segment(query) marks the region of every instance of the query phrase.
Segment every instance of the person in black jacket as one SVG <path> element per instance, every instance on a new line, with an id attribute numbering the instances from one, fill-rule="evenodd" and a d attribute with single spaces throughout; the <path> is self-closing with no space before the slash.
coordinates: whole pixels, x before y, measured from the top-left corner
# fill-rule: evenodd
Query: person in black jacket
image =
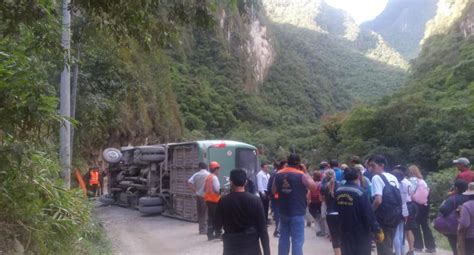
<path id="1" fill-rule="evenodd" d="M 372 233 L 374 233 L 378 242 L 383 241 L 383 234 L 370 204 L 368 197 L 358 183 L 358 174 L 357 169 L 349 168 L 344 171 L 344 178 L 347 182 L 338 188 L 335 193 L 336 203 L 336 209 L 339 214 L 341 236 L 340 240 L 341 244 L 341 255 L 371 255 L 371 241 Z"/>
<path id="2" fill-rule="evenodd" d="M 280 234 L 279 229 L 279 217 L 280 219 L 279 211 L 277 203 L 278 203 L 278 194 L 274 194 L 272 193 L 273 183 L 277 172 L 285 167 L 286 163 L 286 161 L 282 161 L 278 164 L 275 163 L 275 168 L 272 172 L 269 179 L 267 189 L 268 194 L 267 194 L 270 199 L 271 209 L 273 213 L 273 218 L 275 222 L 275 229 L 273 235 L 275 237 L 279 237 Z"/>
<path id="3" fill-rule="evenodd" d="M 259 197 L 251 194 L 245 191 L 245 186 L 247 179 L 245 171 L 241 169 L 233 169 L 230 174 L 230 180 L 232 191 L 231 193 L 221 198 L 217 205 L 216 214 L 216 225 L 224 228 L 223 241 L 224 248 L 223 255 L 261 255 L 262 253 L 259 242 L 260 240 L 264 255 L 270 255 L 270 250 L 269 239 L 267 231 L 267 221 L 264 212 L 263 206 Z"/>

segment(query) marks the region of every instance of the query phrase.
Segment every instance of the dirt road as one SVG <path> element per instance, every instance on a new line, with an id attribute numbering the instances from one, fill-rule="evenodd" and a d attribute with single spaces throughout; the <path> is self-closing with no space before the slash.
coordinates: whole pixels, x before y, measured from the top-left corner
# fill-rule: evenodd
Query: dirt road
<path id="1" fill-rule="evenodd" d="M 222 254 L 222 241 L 208 241 L 206 236 L 197 234 L 198 228 L 197 223 L 191 223 L 160 216 L 146 217 L 141 217 L 138 211 L 115 206 L 98 206 L 96 210 L 98 217 L 102 221 L 110 239 L 112 240 L 114 254 L 130 254 L 145 255 L 150 254 L 157 255 L 184 255 L 193 254 L 217 255 Z M 315 255 L 328 255 L 332 254 L 331 244 L 327 239 L 315 236 L 314 227 L 310 228 L 306 228 L 305 237 L 304 253 Z M 272 254 L 277 254 L 278 238 L 270 237 Z M 437 255 L 446 255 L 450 253 L 438 251 Z M 269 226 L 269 233 L 273 233 L 274 225 Z"/>

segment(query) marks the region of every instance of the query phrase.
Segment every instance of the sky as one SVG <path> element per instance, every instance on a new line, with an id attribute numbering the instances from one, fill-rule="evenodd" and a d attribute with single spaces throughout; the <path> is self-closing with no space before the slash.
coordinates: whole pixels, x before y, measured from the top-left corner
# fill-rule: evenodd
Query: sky
<path id="1" fill-rule="evenodd" d="M 376 16 L 382 12 L 386 5 L 388 0 L 326 0 L 326 3 L 334 7 L 344 10 L 350 14 L 358 24 L 362 23 L 362 22 L 374 19 Z"/>

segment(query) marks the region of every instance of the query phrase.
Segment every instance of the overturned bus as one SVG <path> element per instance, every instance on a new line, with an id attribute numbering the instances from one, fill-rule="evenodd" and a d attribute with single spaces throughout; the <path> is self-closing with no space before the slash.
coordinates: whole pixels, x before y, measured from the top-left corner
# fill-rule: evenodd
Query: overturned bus
<path id="1" fill-rule="evenodd" d="M 259 168 L 256 147 L 242 142 L 214 140 L 129 147 L 123 147 L 119 149 L 111 148 L 104 150 L 103 155 L 104 160 L 109 164 L 108 173 L 108 194 L 101 197 L 100 201 L 105 204 L 114 204 L 136 208 L 143 214 L 161 214 L 189 221 L 197 221 L 197 213 L 194 194 L 187 186 L 187 180 L 198 170 L 198 162 L 204 162 L 208 164 L 212 161 L 217 161 L 221 166 L 219 176 L 219 180 L 221 184 L 221 192 L 226 193 L 229 188 L 228 178 L 231 170 L 237 168 L 241 168 L 245 170 L 250 179 L 254 181 Z"/>

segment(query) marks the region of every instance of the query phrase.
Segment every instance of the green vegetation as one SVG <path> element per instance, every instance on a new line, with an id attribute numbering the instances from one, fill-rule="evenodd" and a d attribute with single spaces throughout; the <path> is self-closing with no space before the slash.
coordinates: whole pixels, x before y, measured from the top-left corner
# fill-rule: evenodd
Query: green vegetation
<path id="1" fill-rule="evenodd" d="M 94 238 L 97 234 L 97 227 L 92 223 L 91 206 L 79 190 L 65 190 L 60 179 L 55 142 L 55 131 L 60 119 L 56 112 L 57 101 L 53 87 L 48 80 L 48 73 L 57 68 L 54 61 L 48 61 L 47 57 L 54 57 L 54 48 L 49 47 L 57 33 L 43 33 L 55 24 L 46 18 L 42 25 L 29 27 L 21 25 L 16 34 L 20 39 L 4 37 L 0 43 L 0 98 L 2 98 L 0 109 L 0 159 L 2 163 L 0 167 L 0 232 L 1 237 L 0 250 L 8 253 L 13 247 L 13 240 L 17 240 L 26 251 L 39 254 L 62 253 L 66 250 L 74 250 L 85 242 L 94 242 Z M 43 40 L 38 40 L 38 36 L 43 36 Z M 44 47 L 52 50 L 40 50 Z"/>
<path id="2" fill-rule="evenodd" d="M 93 206 L 79 189 L 65 190 L 60 174 L 58 159 L 58 127 L 65 121 L 57 113 L 58 104 L 57 87 L 61 63 L 59 4 L 54 1 L 9 1 L 0 3 L 0 116 L 2 120 L 0 124 L 0 189 L 0 253 L 24 252 L 38 254 L 109 254 L 111 248 L 100 225 L 96 221 L 92 213 Z M 179 112 L 169 81 L 161 79 L 159 70 L 164 70 L 161 59 L 166 59 L 159 49 L 166 42 L 172 42 L 179 34 L 172 22 L 193 23 L 204 26 L 208 25 L 207 4 L 183 5 L 178 2 L 171 6 L 157 6 L 154 1 L 135 3 L 100 3 L 96 1 L 76 1 L 71 10 L 81 9 L 81 17 L 75 17 L 73 28 L 76 59 L 72 62 L 81 64 L 80 83 L 76 120 L 75 166 L 81 166 L 93 157 L 95 152 L 108 141 L 117 143 L 124 140 L 144 142 L 144 137 L 150 133 L 158 133 L 166 138 L 175 139 L 181 134 Z M 124 23 L 121 15 L 121 10 L 128 10 L 127 15 L 133 19 Z M 166 22 L 158 20 L 161 14 L 167 16 Z M 155 14 L 155 8 L 169 11 Z M 130 126 L 117 124 L 126 119 Z M 160 30 L 164 36 L 155 36 Z M 152 30 L 147 22 L 152 23 Z M 133 16 L 141 15 L 139 19 Z"/>
<path id="3" fill-rule="evenodd" d="M 322 159 L 337 158 L 344 161 L 354 154 L 362 156 L 377 152 L 386 154 L 392 164 L 410 162 L 420 164 L 425 171 L 431 171 L 448 166 L 455 155 L 474 156 L 474 116 L 473 95 L 474 49 L 472 36 L 466 38 L 456 22 L 448 31 L 436 33 L 426 41 L 420 58 L 414 61 L 406 81 L 406 62 L 377 35 L 339 24 L 347 21 L 347 17 L 335 10 L 324 10 L 316 21 L 323 32 L 267 20 L 260 1 L 193 1 L 189 6 L 178 0 L 170 4 L 165 1 L 95 1 L 77 0 L 72 7 L 80 10 L 81 16 L 73 16 L 72 63 L 79 64 L 77 105 L 75 114 L 74 167 L 81 167 L 97 160 L 103 147 L 197 139 L 236 139 L 257 145 L 263 160 L 281 159 L 294 149 L 314 166 Z M 75 253 L 108 253 L 109 247 L 91 213 L 91 206 L 77 190 L 62 189 L 57 159 L 58 127 L 63 120 L 58 116 L 57 84 L 62 62 L 59 38 L 61 32 L 59 10 L 56 1 L 25 1 L 6 1 L 0 4 L 0 158 L 0 236 L 7 238 L 0 241 L 0 251 L 10 250 L 15 239 L 30 253 L 60 253 L 65 250 Z M 261 54 L 250 51 L 251 29 L 254 24 L 264 24 L 267 32 L 262 38 L 271 42 L 274 61 L 263 81 L 257 81 L 255 57 Z M 438 176 L 434 176 L 429 182 L 443 190 L 445 182 L 436 183 Z M 403 90 L 386 97 L 405 83 Z M 436 194 L 437 202 L 444 194 Z"/>
<path id="4" fill-rule="evenodd" d="M 363 23 L 362 27 L 375 31 L 383 37 L 391 47 L 395 48 L 399 52 L 407 59 L 413 59 L 417 57 L 421 49 L 420 43 L 424 36 L 426 23 L 435 16 L 437 8 L 437 0 L 389 0 L 383 12 L 377 16 L 374 20 Z"/>
<path id="5" fill-rule="evenodd" d="M 331 139 L 332 143 L 329 148 L 324 149 L 330 157 L 340 156 L 344 160 L 351 154 L 366 155 L 375 152 L 380 152 L 388 155 L 391 164 L 412 162 L 421 165 L 425 171 L 434 171 L 451 165 L 451 160 L 457 156 L 473 157 L 474 137 L 471 132 L 474 125 L 474 84 L 472 75 L 474 68 L 474 43 L 471 36 L 465 36 L 458 25 L 465 19 L 473 19 L 467 15 L 472 11 L 472 4 L 468 4 L 465 9 L 466 1 L 457 1 L 453 9 L 463 11 L 464 15 L 447 31 L 440 31 L 433 36 L 426 40 L 420 56 L 413 64 L 406 86 L 399 92 L 389 97 L 384 98 L 378 103 L 373 106 L 361 106 L 356 108 L 343 118 L 333 122 L 339 130 L 337 139 Z M 329 149 L 337 147 L 338 156 Z M 328 139 L 324 132 L 319 139 Z"/>

